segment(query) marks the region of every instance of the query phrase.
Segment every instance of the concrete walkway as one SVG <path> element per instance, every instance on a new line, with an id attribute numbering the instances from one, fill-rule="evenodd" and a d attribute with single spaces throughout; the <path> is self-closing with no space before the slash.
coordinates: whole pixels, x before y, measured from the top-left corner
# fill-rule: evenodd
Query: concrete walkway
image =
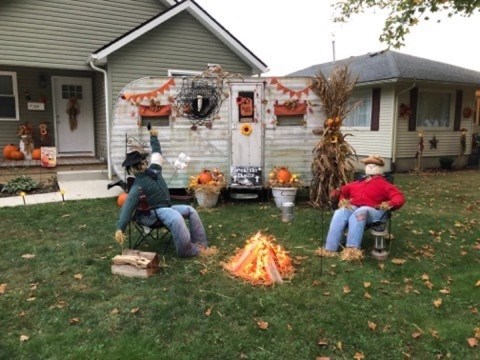
<path id="1" fill-rule="evenodd" d="M 25 197 L 17 196 L 8 197 L 4 198 L 0 198 L 0 207 L 8 207 L 39 204 L 44 203 L 57 202 L 88 199 L 116 197 L 123 191 L 120 187 L 114 187 L 108 190 L 106 185 L 115 180 L 108 180 L 106 175 L 103 171 L 94 170 L 90 171 L 71 171 L 57 174 L 57 179 L 60 191 L 52 193 L 25 195 Z"/>

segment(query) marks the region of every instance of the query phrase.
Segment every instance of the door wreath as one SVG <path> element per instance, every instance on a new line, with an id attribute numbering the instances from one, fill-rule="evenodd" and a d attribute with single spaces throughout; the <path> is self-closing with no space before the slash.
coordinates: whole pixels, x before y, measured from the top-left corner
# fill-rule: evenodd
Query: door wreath
<path id="1" fill-rule="evenodd" d="M 66 113 L 69 115 L 69 120 L 70 130 L 73 131 L 77 128 L 78 124 L 77 117 L 80 112 L 80 108 L 76 97 L 72 96 L 68 101 Z"/>

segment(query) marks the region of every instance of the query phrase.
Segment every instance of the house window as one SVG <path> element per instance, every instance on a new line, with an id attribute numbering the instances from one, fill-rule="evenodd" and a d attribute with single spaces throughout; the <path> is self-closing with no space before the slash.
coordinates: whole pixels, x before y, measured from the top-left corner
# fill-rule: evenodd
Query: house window
<path id="1" fill-rule="evenodd" d="M 4 72 L 0 71 L 0 120 L 19 120 L 19 115 L 18 94 L 16 73 L 12 72 Z"/>
<path id="2" fill-rule="evenodd" d="M 366 127 L 370 128 L 371 123 L 372 105 L 372 92 L 371 88 L 366 90 L 354 90 L 348 102 L 348 106 L 353 107 L 353 109 L 346 117 L 343 122 L 343 126 L 350 127 Z"/>
<path id="3" fill-rule="evenodd" d="M 79 100 L 83 99 L 83 91 L 82 86 L 78 85 L 72 85 L 64 84 L 66 85 L 62 85 L 62 99 L 69 99 L 74 98 Z"/>
<path id="4" fill-rule="evenodd" d="M 451 119 L 453 119 L 453 114 L 455 95 L 453 91 L 446 91 L 424 90 L 420 89 L 418 93 L 417 107 L 416 126 L 426 128 L 450 128 L 452 123 Z"/>
<path id="5" fill-rule="evenodd" d="M 278 115 L 277 118 L 277 126 L 304 126 L 305 124 L 304 115 Z"/>

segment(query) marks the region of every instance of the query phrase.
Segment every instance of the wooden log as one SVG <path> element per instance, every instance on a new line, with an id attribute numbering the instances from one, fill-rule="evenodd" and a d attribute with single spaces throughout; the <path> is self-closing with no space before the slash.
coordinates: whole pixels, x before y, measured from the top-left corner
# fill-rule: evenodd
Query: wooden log
<path id="1" fill-rule="evenodd" d="M 149 267 L 150 262 L 151 261 L 143 257 L 135 255 L 116 255 L 112 260 L 114 265 L 130 265 L 135 267 L 138 268 L 145 269 Z"/>
<path id="2" fill-rule="evenodd" d="M 125 250 L 122 255 L 117 255 L 112 260 L 111 272 L 115 275 L 119 275 L 131 277 L 147 278 L 158 272 L 159 266 L 159 262 L 157 254 L 153 252 L 144 252 L 136 250 Z"/>

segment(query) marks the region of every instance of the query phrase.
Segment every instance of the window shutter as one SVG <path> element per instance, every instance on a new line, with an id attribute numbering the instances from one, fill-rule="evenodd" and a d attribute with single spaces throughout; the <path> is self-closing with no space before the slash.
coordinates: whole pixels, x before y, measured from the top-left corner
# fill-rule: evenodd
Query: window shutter
<path id="1" fill-rule="evenodd" d="M 381 88 L 373 88 L 372 91 L 372 101 L 371 122 L 371 131 L 378 131 L 379 129 L 380 104 L 381 96 Z"/>
<path id="2" fill-rule="evenodd" d="M 418 92 L 418 88 L 416 87 L 410 90 L 410 111 L 408 127 L 408 131 L 415 131 L 416 129 L 416 118 L 417 110 Z"/>
<path id="3" fill-rule="evenodd" d="M 463 95 L 463 91 L 457 89 L 456 94 L 455 108 L 454 117 L 454 126 L 453 130 L 455 131 L 459 131 L 460 130 L 461 122 L 462 109 Z"/>

